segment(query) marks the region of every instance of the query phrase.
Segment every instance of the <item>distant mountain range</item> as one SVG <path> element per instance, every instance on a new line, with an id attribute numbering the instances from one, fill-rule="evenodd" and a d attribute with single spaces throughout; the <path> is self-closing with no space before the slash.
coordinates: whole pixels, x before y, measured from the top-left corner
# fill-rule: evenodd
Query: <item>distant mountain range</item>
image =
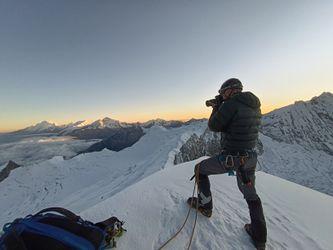
<path id="1" fill-rule="evenodd" d="M 333 195 L 333 131 L 333 95 L 329 93 L 324 93 L 307 101 L 298 101 L 291 105 L 273 111 L 263 116 L 258 142 L 256 147 L 259 157 L 258 169 L 283 178 L 328 194 Z M 203 156 L 211 156 L 217 154 L 221 151 L 220 139 L 220 133 L 212 133 L 206 126 L 206 119 L 196 120 L 191 120 L 187 122 L 175 121 L 167 121 L 159 119 L 153 120 L 143 123 L 125 123 L 105 117 L 90 124 L 83 121 L 60 126 L 45 121 L 38 124 L 16 132 L 26 134 L 50 133 L 57 135 L 68 135 L 83 139 L 101 139 L 80 153 L 100 151 L 105 148 L 115 151 L 121 151 L 126 148 L 140 143 L 148 132 L 157 128 L 161 131 L 175 131 L 179 129 L 189 132 L 185 133 L 174 152 L 173 160 L 175 164 L 190 161 Z M 200 133 L 190 133 L 190 127 L 200 127 Z"/>
<path id="2" fill-rule="evenodd" d="M 136 143 L 144 134 L 144 130 L 150 128 L 155 125 L 161 126 L 167 128 L 174 128 L 184 126 L 200 120 L 194 119 L 185 122 L 174 120 L 168 121 L 161 119 L 156 119 L 141 123 L 138 122 L 134 123 L 129 123 L 123 122 L 106 117 L 105 118 L 97 120 L 91 123 L 84 121 L 80 121 L 63 125 L 58 125 L 45 121 L 43 121 L 35 125 L 10 133 L 13 134 L 27 135 L 42 134 L 55 134 L 61 136 L 71 136 L 76 138 L 85 140 L 96 139 L 101 139 L 101 141 L 93 145 L 89 148 L 81 153 L 100 151 L 106 148 L 115 151 L 119 151 Z"/>
<path id="3" fill-rule="evenodd" d="M 31 135 L 35 134 L 52 133 L 59 133 L 67 131 L 68 132 L 78 129 L 87 125 L 86 121 L 80 121 L 63 125 L 56 125 L 55 123 L 51 123 L 47 121 L 43 121 L 41 122 L 23 129 L 16 131 L 10 133 L 13 134 L 26 134 Z"/>
<path id="4" fill-rule="evenodd" d="M 76 136 L 81 139 L 86 139 L 86 137 L 92 137 L 93 139 L 100 138 L 98 137 L 104 138 L 103 131 L 99 136 L 97 131 L 96 134 L 90 136 L 88 131 L 95 130 L 95 131 L 99 130 L 101 131 L 109 129 L 119 129 L 123 128 L 136 127 L 149 128 L 155 125 L 164 126 L 162 127 L 168 128 L 181 127 L 179 126 L 187 125 L 194 121 L 199 121 L 205 119 L 192 119 L 186 122 L 181 121 L 177 120 L 171 120 L 155 119 L 147 121 L 142 123 L 138 122 L 132 123 L 128 123 L 106 117 L 105 118 L 97 120 L 91 123 L 84 120 L 61 125 L 57 125 L 53 123 L 46 121 L 41 122 L 23 129 L 12 132 L 10 134 L 25 134 L 34 135 L 32 134 L 55 133 L 61 135 L 67 135 Z"/>
<path id="5" fill-rule="evenodd" d="M 126 222 L 125 226 L 130 230 L 119 241 L 119 249 L 157 249 L 174 234 L 186 216 L 188 209 L 186 200 L 195 184 L 188 179 L 193 175 L 194 166 L 207 157 L 176 166 L 172 163 L 182 144 L 191 146 L 188 157 L 194 157 L 205 152 L 212 153 L 218 150 L 219 135 L 206 130 L 208 122 L 202 121 L 171 129 L 160 126 L 153 126 L 148 129 L 142 128 L 146 134 L 132 146 L 119 152 L 106 151 L 84 154 L 67 161 L 60 156 L 28 166 L 20 167 L 12 161 L 5 167 L 0 166 L 0 227 L 15 220 L 37 212 L 46 207 L 60 206 L 71 210 L 86 220 L 100 221 L 114 215 Z M 331 197 L 262 172 L 257 172 L 256 187 L 261 198 L 267 219 L 268 234 L 267 249 L 332 249 L 333 241 L 332 237 L 333 225 L 332 213 L 333 201 Z M 248 209 L 244 200 L 237 187 L 235 176 L 221 175 L 211 177 L 214 195 L 214 206 L 213 215 L 208 221 L 199 214 L 192 249 L 254 249 L 247 234 L 242 231 L 243 224 L 249 221 Z M 332 186 L 324 170 L 332 168 L 332 156 L 321 150 L 306 148 L 298 144 L 275 140 L 261 133 L 259 148 L 261 165 L 265 172 L 274 171 L 279 175 L 286 175 L 290 179 L 329 193 Z M 192 211 L 185 229 L 177 239 L 170 244 L 171 249 L 185 249 L 192 234 L 192 226 L 196 219 Z"/>
<path id="6" fill-rule="evenodd" d="M 298 101 L 293 104 L 273 111 L 263 116 L 259 139 L 256 148 L 259 154 L 260 163 L 259 168 L 266 172 L 317 190 L 332 195 L 333 194 L 333 94 L 326 92 L 308 101 Z M 59 135 L 67 135 L 82 139 L 99 139 L 101 140 L 80 153 L 100 151 L 105 148 L 115 151 L 120 151 L 138 142 L 145 134 L 148 129 L 156 125 L 166 128 L 176 128 L 196 123 L 194 119 L 187 122 L 177 121 L 167 121 L 160 119 L 153 120 L 143 123 L 126 123 L 107 118 L 88 123 L 83 121 L 58 126 L 52 123 L 43 122 L 13 133 L 24 134 L 52 133 Z M 208 128 L 201 134 L 192 134 L 183 142 L 174 158 L 175 164 L 193 160 L 206 155 L 210 156 L 217 154 L 221 151 L 220 140 L 220 133 L 212 133 Z M 206 119 L 199 120 L 204 122 Z"/>

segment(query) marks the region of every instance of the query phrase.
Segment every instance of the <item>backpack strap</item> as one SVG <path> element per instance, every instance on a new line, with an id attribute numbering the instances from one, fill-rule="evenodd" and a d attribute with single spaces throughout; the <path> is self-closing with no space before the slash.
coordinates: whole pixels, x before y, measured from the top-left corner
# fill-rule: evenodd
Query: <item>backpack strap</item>
<path id="1" fill-rule="evenodd" d="M 1 250 L 5 250 L 7 249 L 6 246 L 10 246 L 10 249 L 15 250 L 27 250 L 27 249 L 24 242 L 20 236 L 16 231 L 15 229 L 10 232 L 6 232 L 1 236 L 0 241 L 0 248 Z"/>
<path id="2" fill-rule="evenodd" d="M 91 242 L 84 238 L 76 235 L 72 233 L 61 228 L 46 224 L 37 222 L 33 218 L 29 218 L 21 221 L 20 224 L 14 226 L 18 227 L 18 231 L 24 231 L 22 230 L 29 231 L 29 232 L 56 239 L 71 247 L 72 249 L 83 250 L 95 250 L 94 246 Z"/>
<path id="3" fill-rule="evenodd" d="M 60 207 L 49 207 L 51 208 L 47 208 L 40 211 L 33 216 L 36 216 L 41 215 L 48 212 L 55 212 L 60 214 L 75 222 L 81 222 L 83 221 L 80 216 L 78 216 L 72 212 L 64 208 Z"/>

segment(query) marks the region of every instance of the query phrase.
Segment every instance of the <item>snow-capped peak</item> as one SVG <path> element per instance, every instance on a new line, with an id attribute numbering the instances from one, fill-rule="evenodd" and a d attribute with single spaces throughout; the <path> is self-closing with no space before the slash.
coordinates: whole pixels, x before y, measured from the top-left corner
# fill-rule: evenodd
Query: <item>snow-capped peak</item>
<path id="1" fill-rule="evenodd" d="M 57 128 L 56 124 L 55 123 L 51 123 L 47 121 L 43 121 L 41 122 L 36 124 L 25 129 L 23 129 L 27 132 L 41 132 L 47 130 L 53 130 Z"/>
<path id="2" fill-rule="evenodd" d="M 112 119 L 108 117 L 105 117 L 105 118 L 97 120 L 88 126 L 91 128 L 97 129 L 110 128 L 120 128 L 126 126 L 126 124 L 121 122 L 118 120 Z"/>
<path id="3" fill-rule="evenodd" d="M 179 127 L 185 124 L 181 121 L 177 120 L 167 120 L 169 121 L 159 118 L 155 119 L 153 119 L 143 123 L 141 123 L 142 127 L 147 128 L 149 128 L 155 125 L 160 126 L 167 127 L 165 128 Z"/>
<path id="4" fill-rule="evenodd" d="M 161 125 L 166 122 L 166 121 L 160 118 L 155 118 L 157 119 L 152 119 L 142 123 L 142 125 L 143 127 L 155 125 Z"/>
<path id="5" fill-rule="evenodd" d="M 64 135 L 69 133 L 77 129 L 81 129 L 81 128 L 86 126 L 90 124 L 88 121 L 84 120 L 80 121 L 74 122 L 64 125 L 62 125 L 61 128 L 62 129 L 60 133 Z"/>
<path id="6" fill-rule="evenodd" d="M 81 120 L 83 121 L 79 121 L 72 123 L 70 123 L 64 126 L 68 127 L 79 128 L 90 124 L 89 123 L 87 120 Z"/>

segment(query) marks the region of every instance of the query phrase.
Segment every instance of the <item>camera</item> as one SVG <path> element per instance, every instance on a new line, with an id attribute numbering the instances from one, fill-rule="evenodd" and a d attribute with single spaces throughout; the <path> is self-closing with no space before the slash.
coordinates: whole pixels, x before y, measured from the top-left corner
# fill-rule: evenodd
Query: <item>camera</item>
<path id="1" fill-rule="evenodd" d="M 219 107 L 222 103 L 224 101 L 222 96 L 220 95 L 216 95 L 214 99 L 207 100 L 206 102 L 206 106 L 209 107 Z"/>

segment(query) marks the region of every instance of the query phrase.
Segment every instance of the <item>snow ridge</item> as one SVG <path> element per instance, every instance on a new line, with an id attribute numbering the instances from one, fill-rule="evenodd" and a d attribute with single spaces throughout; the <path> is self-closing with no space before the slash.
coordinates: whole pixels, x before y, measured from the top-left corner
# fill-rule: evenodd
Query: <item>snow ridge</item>
<path id="1" fill-rule="evenodd" d="M 262 123 L 262 133 L 278 141 L 282 141 L 291 144 L 299 144 L 310 150 L 316 149 L 317 150 L 322 150 L 329 154 L 333 155 L 333 94 L 325 92 L 321 96 L 312 98 L 310 101 L 299 101 L 292 105 L 287 106 L 277 110 L 275 110 L 263 116 Z"/>

